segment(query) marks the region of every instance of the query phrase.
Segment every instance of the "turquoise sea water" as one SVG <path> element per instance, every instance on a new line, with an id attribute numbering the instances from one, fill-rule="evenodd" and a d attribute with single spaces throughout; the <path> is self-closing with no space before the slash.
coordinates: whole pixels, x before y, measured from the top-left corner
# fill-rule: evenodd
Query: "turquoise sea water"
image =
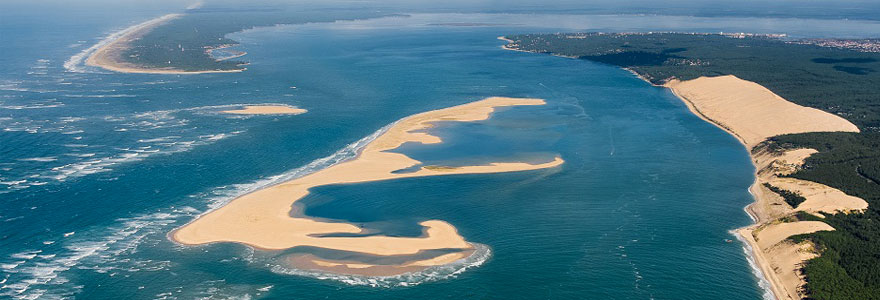
<path id="1" fill-rule="evenodd" d="M 751 223 L 742 208 L 752 200 L 746 189 L 754 178 L 746 152 L 734 138 L 690 114 L 682 103 L 665 89 L 651 86 L 624 70 L 584 61 L 501 50 L 501 34 L 597 28 L 628 30 L 653 28 L 658 18 L 631 24 L 605 15 L 602 27 L 541 16 L 521 16 L 515 25 L 509 15 L 419 15 L 415 17 L 264 28 L 233 34 L 251 64 L 244 73 L 189 76 L 118 74 L 87 68 L 73 58 L 109 32 L 162 13 L 145 11 L 109 20 L 53 15 L 59 26 L 49 28 L 28 18 L 4 19 L 2 64 L 9 67 L 0 80 L 0 298 L 47 299 L 73 296 L 84 299 L 261 298 L 306 299 L 760 299 L 764 295 L 740 245 L 728 231 Z M 256 251 L 234 243 L 185 248 L 168 241 L 166 233 L 240 194 L 348 159 L 381 128 L 407 115 L 478 100 L 490 96 L 546 98 L 548 105 L 502 109 L 489 120 L 470 123 L 442 123 L 430 131 L 446 140 L 442 145 L 406 145 L 398 150 L 430 164 L 463 165 L 491 161 L 541 161 L 558 154 L 567 161 L 561 168 L 517 173 L 450 176 L 320 187 L 302 201 L 306 215 L 369 224 L 391 235 L 418 235 L 417 221 L 436 218 L 452 223 L 467 240 L 488 246 L 491 254 L 466 262 L 473 267 L 435 268 L 413 276 L 369 278 L 307 274 L 278 265 L 276 253 Z M 310 110 L 297 116 L 228 116 L 217 112 L 240 104 L 282 103 Z M 664 23 L 665 28 L 712 31 L 749 26 L 735 18 L 729 23 Z M 808 34 L 810 21 L 763 20 L 755 28 L 771 23 L 776 30 Z M 875 23 L 839 27 L 840 34 L 869 34 Z M 467 27 L 442 25 L 438 20 L 475 21 L 504 25 Z"/>

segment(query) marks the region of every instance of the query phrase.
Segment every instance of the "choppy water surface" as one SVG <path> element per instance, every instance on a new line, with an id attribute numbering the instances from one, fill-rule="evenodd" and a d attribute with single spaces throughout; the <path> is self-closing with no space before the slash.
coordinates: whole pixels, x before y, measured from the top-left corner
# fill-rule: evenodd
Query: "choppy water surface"
<path id="1" fill-rule="evenodd" d="M 28 18 L 9 18 L 4 22 L 3 63 L 7 68 L 0 82 L 0 298 L 47 299 L 74 296 L 87 299 L 232 297 L 397 299 L 428 298 L 759 299 L 763 294 L 739 245 L 727 231 L 750 223 L 742 207 L 751 201 L 746 189 L 753 179 L 746 153 L 732 137 L 693 116 L 668 91 L 648 85 L 623 70 L 583 61 L 500 50 L 499 34 L 567 30 L 641 30 L 656 25 L 657 17 L 632 24 L 633 17 L 565 17 L 494 15 L 417 15 L 412 17 L 257 29 L 233 35 L 251 63 L 246 73 L 187 76 L 116 74 L 82 66 L 75 58 L 111 32 L 163 13 L 146 11 L 117 20 L 89 21 L 81 15 L 52 17 L 55 23 L 80 26 L 41 27 Z M 419 220 L 438 219 L 453 223 L 467 240 L 487 246 L 469 261 L 394 278 L 336 276 L 289 269 L 272 258 L 276 255 L 229 243 L 187 248 L 168 242 L 164 234 L 240 194 L 351 158 L 385 126 L 407 115 L 477 100 L 490 96 L 546 98 L 546 106 L 502 109 L 491 120 L 469 123 L 444 123 L 430 130 L 447 141 L 444 145 L 404 145 L 399 151 L 430 164 L 461 165 L 492 161 L 539 161 L 558 154 L 567 161 L 561 168 L 518 173 L 452 176 L 321 187 L 303 201 L 306 215 L 357 222 L 372 222 L 388 234 L 417 235 Z M 771 22 L 776 33 L 802 34 L 829 21 L 729 20 L 710 26 L 670 18 L 658 29 L 762 31 Z M 297 116 L 230 116 L 218 112 L 245 104 L 295 105 L 310 111 Z M 833 34 L 869 36 L 874 24 L 867 21 L 863 30 L 843 24 Z"/>

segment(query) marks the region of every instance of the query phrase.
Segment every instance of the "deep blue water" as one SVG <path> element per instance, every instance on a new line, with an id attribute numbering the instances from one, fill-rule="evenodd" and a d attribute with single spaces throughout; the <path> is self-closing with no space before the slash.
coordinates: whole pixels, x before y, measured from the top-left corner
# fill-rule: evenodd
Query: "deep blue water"
<path id="1" fill-rule="evenodd" d="M 602 25 L 571 24 L 569 16 L 554 25 L 547 16 L 519 16 L 523 24 L 486 27 L 433 26 L 437 19 L 505 23 L 511 15 L 447 15 L 265 28 L 234 34 L 251 64 L 244 73 L 188 76 L 117 74 L 65 63 L 112 31 L 166 12 L 156 8 L 100 19 L 84 11 L 71 14 L 37 12 L 3 13 L 0 63 L 8 68 L 0 76 L 0 285 L 0 298 L 47 299 L 73 296 L 85 299 L 221 298 L 376 299 L 446 298 L 451 299 L 760 299 L 763 294 L 742 250 L 729 231 L 751 222 L 741 209 L 752 200 L 746 189 L 754 178 L 746 152 L 734 138 L 690 114 L 682 103 L 666 90 L 649 85 L 624 70 L 584 61 L 501 50 L 497 35 L 590 28 L 651 29 L 659 19 L 645 19 L 641 25 L 604 15 Z M 241 193 L 351 157 L 356 149 L 351 144 L 408 115 L 478 100 L 490 96 L 546 98 L 548 105 L 502 109 L 490 120 L 471 123 L 442 123 L 431 131 L 448 142 L 441 145 L 406 145 L 398 150 L 430 164 L 461 165 L 492 161 L 541 161 L 560 154 L 567 162 L 560 168 L 518 173 L 451 176 L 321 187 L 303 201 L 308 216 L 375 223 L 389 234 L 417 235 L 419 220 L 438 219 L 452 223 L 467 240 L 490 246 L 492 254 L 482 265 L 452 276 L 442 270 L 419 277 L 376 280 L 290 275 L 268 254 L 230 243 L 186 248 L 168 241 L 164 234 Z M 809 34 L 808 24 L 827 29 L 827 21 L 781 20 L 680 23 L 677 16 L 662 27 L 709 31 L 748 26 Z M 236 117 L 216 113 L 237 104 L 282 103 L 309 109 L 303 115 Z M 876 23 L 838 27 L 840 35 L 870 35 Z"/>

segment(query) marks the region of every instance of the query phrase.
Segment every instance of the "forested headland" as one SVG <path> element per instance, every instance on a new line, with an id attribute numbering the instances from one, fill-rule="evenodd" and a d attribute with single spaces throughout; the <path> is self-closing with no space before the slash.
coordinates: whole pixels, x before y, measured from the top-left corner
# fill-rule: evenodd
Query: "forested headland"
<path id="1" fill-rule="evenodd" d="M 257 8 L 248 10 L 213 8 L 188 9 L 183 16 L 171 20 L 151 30 L 138 39 L 131 42 L 128 49 L 120 55 L 129 63 L 148 68 L 170 68 L 183 71 L 223 71 L 242 70 L 247 62 L 240 60 L 217 60 L 209 54 L 208 50 L 238 45 L 238 41 L 227 38 L 227 34 L 257 27 L 285 24 L 301 24 L 313 22 L 328 22 L 359 19 L 384 16 L 377 12 L 352 9 L 346 10 L 293 9 L 282 7 Z"/>

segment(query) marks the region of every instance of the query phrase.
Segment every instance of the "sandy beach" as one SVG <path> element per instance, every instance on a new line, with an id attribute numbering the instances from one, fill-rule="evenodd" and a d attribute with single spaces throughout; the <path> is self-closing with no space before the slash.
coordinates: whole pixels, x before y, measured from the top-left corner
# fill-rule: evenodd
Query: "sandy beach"
<path id="1" fill-rule="evenodd" d="M 296 115 L 305 113 L 308 111 L 305 109 L 281 105 L 248 105 L 240 109 L 230 110 L 225 110 L 220 112 L 230 114 L 253 115 L 263 115 L 286 114 Z"/>
<path id="2" fill-rule="evenodd" d="M 688 107 L 693 113 L 733 135 L 748 149 L 756 170 L 755 181 L 749 189 L 756 201 L 745 209 L 752 216 L 756 224 L 735 230 L 751 249 L 754 259 L 777 299 L 802 299 L 801 288 L 805 282 L 799 271 L 803 262 L 818 255 L 810 241 L 794 244 L 787 238 L 794 235 L 834 229 L 826 223 L 814 221 L 782 222 L 799 210 L 813 214 L 858 211 L 866 209 L 868 205 L 864 200 L 824 185 L 799 179 L 778 177 L 796 172 L 807 158 L 818 151 L 811 149 L 795 149 L 780 153 L 773 153 L 756 147 L 768 138 L 781 134 L 815 132 L 860 132 L 857 127 L 843 118 L 817 109 L 800 106 L 786 100 L 760 85 L 729 75 L 716 77 L 703 77 L 687 81 L 672 81 L 666 84 Z M 808 199 L 794 208 L 784 202 L 782 197 L 765 187 L 764 182 L 800 194 Z"/>
<path id="3" fill-rule="evenodd" d="M 118 33 L 115 38 L 93 52 L 86 60 L 85 65 L 98 67 L 115 72 L 126 73 L 167 74 L 193 74 L 216 73 L 226 73 L 241 72 L 245 69 L 235 70 L 216 70 L 188 71 L 171 68 L 149 68 L 132 64 L 127 62 L 121 57 L 122 53 L 130 47 L 131 42 L 138 39 L 156 27 L 161 25 L 169 21 L 183 16 L 183 14 L 169 14 L 129 27 Z"/>
<path id="4" fill-rule="evenodd" d="M 834 230 L 829 225 L 819 222 L 795 222 L 791 225 L 772 227 L 773 243 L 767 242 L 766 232 L 762 238 L 761 231 L 800 211 L 820 216 L 819 212 L 828 213 L 862 211 L 869 206 L 864 199 L 851 196 L 829 186 L 803 180 L 778 177 L 796 172 L 810 155 L 816 153 L 816 149 L 794 149 L 781 153 L 773 153 L 756 147 L 769 138 L 777 135 L 813 132 L 859 132 L 859 128 L 842 117 L 817 109 L 798 105 L 779 96 L 757 83 L 744 80 L 732 75 L 712 77 L 702 77 L 686 81 L 672 80 L 663 85 L 685 103 L 690 111 L 702 119 L 722 129 L 738 139 L 749 152 L 755 168 L 755 182 L 748 188 L 756 201 L 744 208 L 756 223 L 735 231 L 747 245 L 764 278 L 770 283 L 772 292 L 777 300 L 802 299 L 801 287 L 806 283 L 799 271 L 803 262 L 818 255 L 810 241 L 795 244 L 786 239 L 790 236 L 822 230 Z M 806 200 L 795 208 L 787 204 L 782 197 L 765 187 L 764 182 L 802 195 Z M 509 42 L 501 48 L 508 50 L 519 51 L 513 41 L 503 37 L 497 38 Z M 653 85 L 648 79 L 631 69 L 624 68 L 641 79 Z"/>
<path id="5" fill-rule="evenodd" d="M 451 224 L 438 220 L 422 221 L 423 233 L 422 237 L 397 237 L 378 235 L 359 237 L 320 237 L 332 233 L 361 233 L 362 229 L 354 224 L 318 220 L 299 215 L 291 216 L 292 204 L 307 195 L 312 187 L 334 184 L 366 182 L 414 177 L 461 174 L 509 172 L 544 169 L 561 165 L 564 161 L 558 157 L 548 162 L 536 164 L 518 162 L 492 163 L 451 168 L 423 166 L 413 172 L 393 172 L 422 164 L 405 155 L 388 151 L 408 142 L 428 144 L 440 143 L 442 139 L 423 132 L 435 122 L 445 121 L 468 122 L 488 119 L 497 107 L 546 104 L 540 99 L 494 97 L 457 106 L 413 115 L 400 120 L 364 148 L 355 159 L 335 165 L 311 174 L 272 186 L 244 195 L 174 231 L 169 237 L 180 244 L 193 245 L 220 242 L 236 242 L 262 249 L 275 250 L 304 246 L 346 251 L 378 256 L 413 255 L 436 249 L 456 249 L 460 252 L 472 250 L 472 246 L 463 238 Z M 415 265 L 395 266 L 400 273 L 439 264 L 446 264 L 451 256 L 445 258 L 425 259 Z M 324 267 L 329 266 L 345 273 L 358 273 L 344 265 L 348 263 L 324 261 Z"/>

